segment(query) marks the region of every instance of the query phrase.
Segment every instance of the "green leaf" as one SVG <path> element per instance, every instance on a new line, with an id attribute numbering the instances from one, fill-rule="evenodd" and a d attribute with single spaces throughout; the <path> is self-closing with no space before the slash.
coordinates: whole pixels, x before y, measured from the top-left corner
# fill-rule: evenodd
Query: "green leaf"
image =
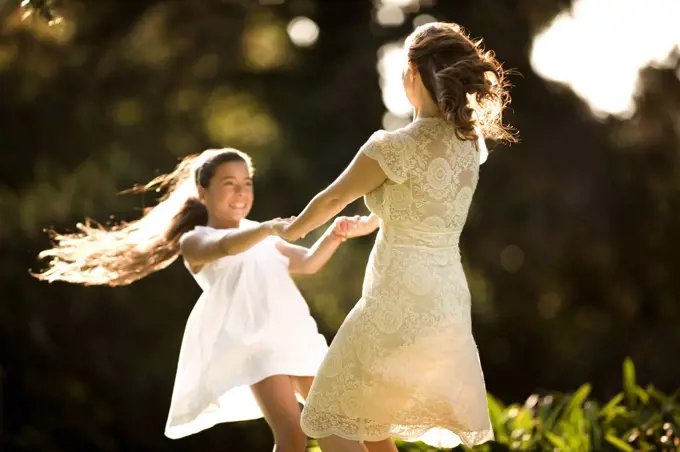
<path id="1" fill-rule="evenodd" d="M 504 405 L 497 399 L 488 393 L 487 398 L 490 418 L 493 430 L 496 437 L 496 441 L 503 444 L 507 444 L 509 437 L 509 433 L 505 424 L 505 417 L 504 413 L 505 409 Z"/>
<path id="2" fill-rule="evenodd" d="M 592 438 L 592 450 L 602 450 L 602 428 L 598 422 L 598 408 L 597 404 L 591 402 L 590 404 L 586 405 L 585 410 L 586 415 L 589 422 L 590 437 Z"/>
<path id="3" fill-rule="evenodd" d="M 658 450 L 657 447 L 643 440 L 639 440 L 637 445 L 637 450 L 639 450 L 645 452 L 650 452 Z"/>
<path id="4" fill-rule="evenodd" d="M 546 432 L 545 435 L 552 445 L 564 451 L 568 450 L 566 441 L 562 438 L 553 433 L 549 432 Z"/>
<path id="5" fill-rule="evenodd" d="M 641 387 L 637 385 L 635 387 L 635 392 L 640 401 L 645 405 L 649 403 L 649 394 Z"/>
<path id="6" fill-rule="evenodd" d="M 629 357 L 624 360 L 623 367 L 623 386 L 626 403 L 629 408 L 634 408 L 636 403 L 636 399 L 635 388 L 636 387 L 635 370 L 632 360 Z"/>
<path id="7" fill-rule="evenodd" d="M 629 444 L 617 437 L 612 434 L 608 434 L 604 437 L 608 442 L 617 448 L 618 450 L 626 452 L 635 452 L 635 449 L 629 445 Z"/>
<path id="8" fill-rule="evenodd" d="M 603 407 L 601 411 L 601 415 L 608 416 L 609 412 L 613 411 L 616 406 L 620 404 L 620 403 L 623 399 L 623 393 L 619 393 L 613 398 Z"/>
<path id="9" fill-rule="evenodd" d="M 673 404 L 674 400 L 652 386 L 647 388 L 647 394 L 652 398 L 661 404 L 666 405 Z"/>
<path id="10" fill-rule="evenodd" d="M 554 426 L 565 407 L 568 403 L 570 399 L 568 396 L 563 396 L 555 406 L 554 410 L 546 420 L 544 423 L 545 425 L 545 430 L 551 430 Z"/>
<path id="11" fill-rule="evenodd" d="M 584 384 L 576 391 L 569 402 L 565 411 L 565 416 L 569 418 L 570 422 L 575 423 L 579 422 L 583 417 L 582 406 L 584 402 L 589 394 L 591 390 L 590 384 Z"/>
<path id="12" fill-rule="evenodd" d="M 612 423 L 619 422 L 626 417 L 629 413 L 628 409 L 624 406 L 619 406 L 612 408 L 608 414 L 605 418 L 605 423 L 607 424 Z"/>

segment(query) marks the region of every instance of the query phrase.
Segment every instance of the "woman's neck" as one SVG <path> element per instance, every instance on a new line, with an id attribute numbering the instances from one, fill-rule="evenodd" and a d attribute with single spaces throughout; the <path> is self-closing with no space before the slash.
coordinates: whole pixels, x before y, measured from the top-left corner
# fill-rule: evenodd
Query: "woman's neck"
<path id="1" fill-rule="evenodd" d="M 419 105 L 414 107 L 414 120 L 426 118 L 432 118 L 441 117 L 441 113 L 436 105 L 432 102 L 424 102 Z"/>

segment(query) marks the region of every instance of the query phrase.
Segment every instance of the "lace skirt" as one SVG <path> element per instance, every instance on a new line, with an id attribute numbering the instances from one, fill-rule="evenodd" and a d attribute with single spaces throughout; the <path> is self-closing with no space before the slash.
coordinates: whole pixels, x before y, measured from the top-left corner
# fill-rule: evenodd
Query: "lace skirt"
<path id="1" fill-rule="evenodd" d="M 422 440 L 436 446 L 452 447 L 461 442 L 469 447 L 494 439 L 489 417 L 484 378 L 471 328 L 469 292 L 461 264 L 438 269 L 431 267 L 430 272 L 422 277 L 441 278 L 438 284 L 420 280 L 414 285 L 407 278 L 389 278 L 394 283 L 388 284 L 384 277 L 390 273 L 378 274 L 372 270 L 373 255 L 365 283 L 364 296 L 352 310 L 338 332 L 317 374 L 302 414 L 301 425 L 307 436 L 318 438 L 333 435 L 357 441 L 377 441 L 392 437 L 410 441 Z M 442 432 L 447 440 L 441 445 Z"/>

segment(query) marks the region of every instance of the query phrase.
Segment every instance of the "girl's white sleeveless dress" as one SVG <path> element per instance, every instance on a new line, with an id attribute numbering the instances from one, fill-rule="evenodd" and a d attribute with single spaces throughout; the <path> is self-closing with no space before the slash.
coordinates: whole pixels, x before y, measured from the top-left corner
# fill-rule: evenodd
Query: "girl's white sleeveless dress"
<path id="1" fill-rule="evenodd" d="M 314 376 L 328 348 L 325 338 L 321 335 L 305 301 L 288 272 L 288 260 L 276 249 L 277 237 L 269 237 L 249 250 L 238 255 L 224 257 L 204 266 L 201 270 L 193 275 L 203 292 L 189 316 L 182 343 L 165 435 L 173 439 L 193 434 L 220 423 L 256 419 L 263 416 L 249 386 L 273 375 Z M 225 230 L 199 226 L 209 234 L 224 234 Z M 242 220 L 244 225 L 257 224 L 251 221 Z"/>

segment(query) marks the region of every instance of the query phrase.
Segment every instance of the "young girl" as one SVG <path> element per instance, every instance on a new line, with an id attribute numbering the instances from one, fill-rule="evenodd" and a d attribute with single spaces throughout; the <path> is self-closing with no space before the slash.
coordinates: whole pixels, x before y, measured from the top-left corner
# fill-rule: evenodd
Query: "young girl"
<path id="1" fill-rule="evenodd" d="M 167 195 L 138 221 L 117 226 L 107 230 L 79 224 L 80 234 L 54 235 L 56 246 L 40 254 L 51 259 L 48 270 L 36 276 L 41 280 L 116 286 L 129 284 L 169 265 L 181 253 L 187 268 L 204 291 L 191 313 L 185 330 L 165 434 L 171 438 L 180 438 L 208 428 L 218 423 L 265 417 L 273 431 L 277 452 L 303 452 L 307 440 L 299 425 L 300 410 L 297 401 L 306 397 L 317 369 L 327 350 L 327 345 L 289 273 L 315 274 L 325 264 L 348 235 L 353 219 L 339 218 L 311 249 L 289 244 L 276 236 L 287 221 L 278 219 L 259 223 L 246 219 L 253 202 L 253 167 L 247 154 L 231 149 L 209 151 L 184 159 L 172 173 L 155 179 L 142 189 L 167 188 Z"/>
<path id="2" fill-rule="evenodd" d="M 414 122 L 395 132 L 376 131 L 337 180 L 315 197 L 304 210 L 281 234 L 285 238 L 293 241 L 329 220 L 348 204 L 363 195 L 372 215 L 361 221 L 354 234 L 366 234 L 380 228 L 367 268 L 362 296 L 337 333 L 315 379 L 301 418 L 303 432 L 318 439 L 323 452 L 362 452 L 362 442 L 398 437 L 407 440 L 426 439 L 429 431 L 446 430 L 469 447 L 494 439 L 488 412 L 484 379 L 471 326 L 470 295 L 462 266 L 458 245 L 479 176 L 479 166 L 484 157 L 484 136 L 514 141 L 514 136 L 502 125 L 501 114 L 509 98 L 502 68 L 491 52 L 485 52 L 456 24 L 432 23 L 417 28 L 405 43 L 409 62 L 403 73 L 405 91 L 414 109 Z M 392 444 L 382 442 L 383 450 L 394 450 Z"/>

